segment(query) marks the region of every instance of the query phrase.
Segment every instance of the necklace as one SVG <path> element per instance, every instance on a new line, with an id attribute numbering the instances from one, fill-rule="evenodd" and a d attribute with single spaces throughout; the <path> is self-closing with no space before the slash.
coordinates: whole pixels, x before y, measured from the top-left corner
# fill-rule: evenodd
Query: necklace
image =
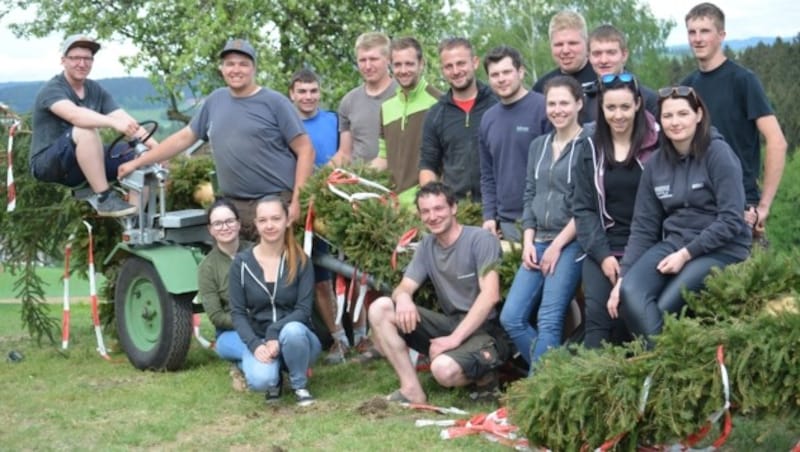
<path id="1" fill-rule="evenodd" d="M 567 140 L 562 141 L 558 139 L 557 133 L 554 136 L 552 143 L 553 150 L 556 157 L 559 156 L 564 147 L 570 142 L 574 140 L 583 130 L 581 125 L 574 134 Z"/>

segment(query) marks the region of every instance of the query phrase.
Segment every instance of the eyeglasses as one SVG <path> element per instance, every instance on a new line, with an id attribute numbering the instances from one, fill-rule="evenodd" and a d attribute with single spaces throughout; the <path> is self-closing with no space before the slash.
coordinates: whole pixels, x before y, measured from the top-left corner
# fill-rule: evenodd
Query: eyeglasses
<path id="1" fill-rule="evenodd" d="M 210 223 L 211 227 L 215 230 L 222 230 L 224 227 L 231 228 L 238 224 L 239 220 L 235 218 L 229 218 L 225 220 L 214 221 Z"/>
<path id="2" fill-rule="evenodd" d="M 75 63 L 78 62 L 83 62 L 89 64 L 93 63 L 94 57 L 74 56 L 65 56 L 65 58 L 71 62 Z"/>
<path id="3" fill-rule="evenodd" d="M 618 74 L 607 74 L 600 77 L 600 87 L 605 90 L 615 87 L 619 84 L 632 86 L 637 93 L 639 91 L 638 82 L 636 78 L 633 74 L 626 72 Z"/>
<path id="4" fill-rule="evenodd" d="M 682 98 L 692 97 L 696 104 L 698 99 L 696 93 L 692 87 L 684 86 L 673 86 L 671 87 L 665 87 L 658 90 L 658 94 L 661 99 L 672 97 L 684 97 Z"/>

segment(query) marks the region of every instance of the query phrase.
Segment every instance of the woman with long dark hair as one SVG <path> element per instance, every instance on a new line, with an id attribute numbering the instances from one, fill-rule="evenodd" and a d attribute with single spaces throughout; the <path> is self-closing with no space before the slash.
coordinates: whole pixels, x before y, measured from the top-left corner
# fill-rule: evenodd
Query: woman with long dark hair
<path id="1" fill-rule="evenodd" d="M 281 368 L 288 368 L 289 380 L 299 405 L 304 406 L 314 402 L 307 388 L 307 371 L 321 351 L 321 344 L 311 329 L 311 317 L 314 289 L 314 275 L 312 266 L 295 239 L 289 219 L 288 205 L 277 196 L 268 196 L 257 201 L 255 224 L 260 241 L 249 250 L 237 254 L 230 271 L 230 290 L 233 323 L 247 349 L 242 358 L 242 367 L 250 389 L 266 392 L 266 402 L 272 402 L 280 398 Z"/>
<path id="2" fill-rule="evenodd" d="M 682 290 L 697 291 L 703 287 L 703 281 L 713 268 L 721 268 L 748 258 L 752 239 L 750 230 L 743 218 L 745 203 L 740 162 L 727 143 L 711 127 L 707 107 L 691 87 L 677 86 L 659 89 L 659 110 L 663 137 L 661 147 L 646 164 L 637 193 L 631 232 L 621 265 L 621 274 L 606 306 L 612 319 L 620 315 L 633 335 L 646 338 L 651 347 L 651 338 L 661 332 L 664 314 L 677 314 L 685 305 Z"/>
<path id="3" fill-rule="evenodd" d="M 641 90 L 635 76 L 629 73 L 602 75 L 598 84 L 596 127 L 594 135 L 594 149 L 587 149 L 578 163 L 573 204 L 578 241 L 587 254 L 582 266 L 582 278 L 585 300 L 585 336 L 584 343 L 587 348 L 598 348 L 603 341 L 617 343 L 629 338 L 623 321 L 610 318 L 606 305 L 611 291 L 619 275 L 619 263 L 624 253 L 630 231 L 636 192 L 645 162 L 658 146 L 658 129 L 653 116 L 645 109 Z"/>

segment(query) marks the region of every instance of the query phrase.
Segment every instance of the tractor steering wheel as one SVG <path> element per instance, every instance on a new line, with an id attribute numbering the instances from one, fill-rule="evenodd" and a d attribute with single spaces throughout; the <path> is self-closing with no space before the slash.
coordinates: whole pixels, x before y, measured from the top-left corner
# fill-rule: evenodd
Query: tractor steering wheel
<path id="1" fill-rule="evenodd" d="M 107 148 L 107 150 L 111 158 L 118 158 L 127 154 L 135 150 L 137 144 L 146 142 L 149 139 L 154 135 L 158 128 L 158 122 L 151 120 L 141 121 L 140 126 L 144 128 L 148 132 L 144 138 L 137 138 L 127 141 L 127 148 L 123 148 L 120 150 L 114 150 L 122 141 L 126 136 L 123 134 L 118 135 Z"/>

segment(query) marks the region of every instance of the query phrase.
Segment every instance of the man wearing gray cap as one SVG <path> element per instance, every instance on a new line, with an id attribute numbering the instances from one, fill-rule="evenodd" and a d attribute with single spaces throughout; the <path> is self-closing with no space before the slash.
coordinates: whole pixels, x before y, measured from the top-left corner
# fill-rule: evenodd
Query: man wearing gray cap
<path id="1" fill-rule="evenodd" d="M 130 154 L 112 158 L 105 150 L 99 132 L 100 128 L 111 128 L 129 137 L 143 137 L 148 133 L 139 126 L 138 122 L 120 107 L 105 89 L 88 77 L 93 65 L 94 56 L 101 46 L 92 38 L 79 34 L 70 36 L 64 41 L 61 48 L 63 72 L 46 82 L 37 95 L 33 111 L 33 133 L 30 157 L 31 171 L 35 179 L 75 187 L 87 182 L 95 194 L 89 201 L 100 216 L 117 217 L 133 214 L 137 209 L 121 199 L 109 186 L 108 180 L 114 180 L 119 165 L 130 158 Z M 144 143 L 151 147 L 158 143 L 151 139 Z"/>
<path id="2" fill-rule="evenodd" d="M 254 223 L 256 201 L 263 196 L 273 194 L 280 195 L 290 202 L 289 213 L 291 222 L 297 220 L 300 212 L 299 199 L 300 188 L 313 171 L 314 149 L 294 106 L 287 97 L 271 89 L 259 86 L 255 81 L 256 67 L 256 51 L 248 41 L 241 39 L 230 39 L 220 53 L 220 70 L 227 87 L 217 89 L 206 98 L 203 105 L 190 124 L 166 139 L 158 146 L 134 160 L 119 167 L 118 176 L 123 177 L 140 166 L 166 160 L 176 155 L 200 139 L 211 142 L 219 186 L 222 193 L 233 201 L 239 211 L 241 219 L 241 235 L 250 239 L 257 238 Z"/>

